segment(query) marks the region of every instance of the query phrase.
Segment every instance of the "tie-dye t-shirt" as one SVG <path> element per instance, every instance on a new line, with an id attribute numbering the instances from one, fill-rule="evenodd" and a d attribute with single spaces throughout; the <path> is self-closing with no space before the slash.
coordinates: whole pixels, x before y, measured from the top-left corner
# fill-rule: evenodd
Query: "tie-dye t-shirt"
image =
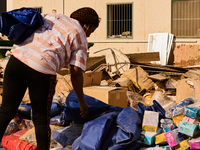
<path id="1" fill-rule="evenodd" d="M 13 55 L 21 61 L 32 68 L 40 72 L 47 74 L 51 74 L 55 75 L 58 71 L 64 67 L 69 64 L 79 67 L 84 71 L 86 69 L 87 51 L 88 44 L 85 33 L 78 21 L 67 16 L 61 14 L 55 13 L 51 13 L 43 15 L 44 21 L 44 25 L 39 28 L 28 38 L 15 49 L 12 52 Z"/>

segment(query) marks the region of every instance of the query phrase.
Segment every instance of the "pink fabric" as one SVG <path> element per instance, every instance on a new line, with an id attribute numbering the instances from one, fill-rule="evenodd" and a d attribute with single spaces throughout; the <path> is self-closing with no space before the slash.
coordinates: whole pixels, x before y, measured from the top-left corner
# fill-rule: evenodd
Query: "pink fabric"
<path id="1" fill-rule="evenodd" d="M 78 21 L 68 17 L 61 14 L 54 13 L 51 13 L 43 15 L 44 19 L 44 25 L 36 30 L 34 34 L 33 34 L 16 48 L 11 52 L 14 56 L 32 68 L 40 72 L 47 74 L 51 74 L 55 75 L 60 69 L 69 64 L 74 65 L 81 68 L 82 70 L 86 70 L 87 50 L 88 44 L 85 33 Z"/>

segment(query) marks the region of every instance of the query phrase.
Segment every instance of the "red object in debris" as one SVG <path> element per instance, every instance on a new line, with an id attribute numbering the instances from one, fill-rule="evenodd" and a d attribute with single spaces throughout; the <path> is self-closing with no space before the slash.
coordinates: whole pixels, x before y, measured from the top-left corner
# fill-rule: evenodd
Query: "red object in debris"
<path id="1" fill-rule="evenodd" d="M 23 141 L 19 139 L 20 137 L 21 136 L 25 134 L 28 130 L 29 129 L 23 129 L 25 130 L 21 130 L 11 135 L 5 136 L 2 138 L 2 146 L 3 146 L 5 150 L 37 150 L 37 147 L 36 146 L 29 143 L 25 141 Z"/>

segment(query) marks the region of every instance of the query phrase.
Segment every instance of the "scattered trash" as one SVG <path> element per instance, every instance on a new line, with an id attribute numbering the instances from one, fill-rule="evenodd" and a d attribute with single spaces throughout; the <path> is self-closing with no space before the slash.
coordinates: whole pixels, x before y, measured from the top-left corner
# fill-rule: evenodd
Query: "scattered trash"
<path id="1" fill-rule="evenodd" d="M 94 58 L 89 58 L 88 70 L 84 74 L 84 98 L 88 104 L 89 112 L 88 117 L 84 119 L 80 117 L 80 109 L 77 96 L 73 90 L 71 82 L 69 69 L 65 68 L 57 74 L 57 81 L 56 92 L 53 99 L 50 122 L 52 131 L 51 144 L 51 150 L 61 150 L 84 149 L 90 145 L 95 149 L 107 149 L 111 148 L 118 149 L 145 150 L 179 150 L 200 149 L 200 96 L 199 92 L 200 88 L 200 71 L 196 68 L 188 68 L 150 63 L 143 63 L 137 62 L 144 57 L 137 57 L 133 54 L 123 54 L 120 50 L 108 48 L 108 55 Z M 36 148 L 37 143 L 34 134 L 34 125 L 31 119 L 31 107 L 28 89 L 15 117 L 9 124 L 2 140 L 2 144 L 5 148 L 10 147 L 14 149 L 20 149 L 20 145 L 32 147 L 32 149 Z M 0 80 L 0 101 L 3 91 L 3 73 L 6 65 L 12 52 L 6 52 L 6 58 L 0 59 L 1 73 Z M 156 52 L 149 52 L 148 56 L 154 56 L 152 59 L 158 61 Z M 165 54 L 166 61 L 159 61 L 165 64 L 168 60 L 168 53 Z M 136 56 L 145 56 L 141 53 Z M 14 138 L 15 143 L 11 142 Z M 147 59 L 150 61 L 151 57 Z"/>

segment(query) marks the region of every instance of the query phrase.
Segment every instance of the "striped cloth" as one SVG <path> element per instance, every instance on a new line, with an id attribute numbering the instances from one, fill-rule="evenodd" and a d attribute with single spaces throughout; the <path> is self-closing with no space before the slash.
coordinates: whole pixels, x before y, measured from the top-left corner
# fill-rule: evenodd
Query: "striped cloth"
<path id="1" fill-rule="evenodd" d="M 73 65 L 80 67 L 84 72 L 86 68 L 87 50 L 88 44 L 85 33 L 78 21 L 67 16 L 61 14 L 55 13 L 43 14 L 44 21 L 44 25 L 39 28 L 28 38 L 15 49 L 12 52 L 13 55 L 21 61 L 32 68 L 42 73 L 55 75 L 58 71 L 68 64 Z"/>

